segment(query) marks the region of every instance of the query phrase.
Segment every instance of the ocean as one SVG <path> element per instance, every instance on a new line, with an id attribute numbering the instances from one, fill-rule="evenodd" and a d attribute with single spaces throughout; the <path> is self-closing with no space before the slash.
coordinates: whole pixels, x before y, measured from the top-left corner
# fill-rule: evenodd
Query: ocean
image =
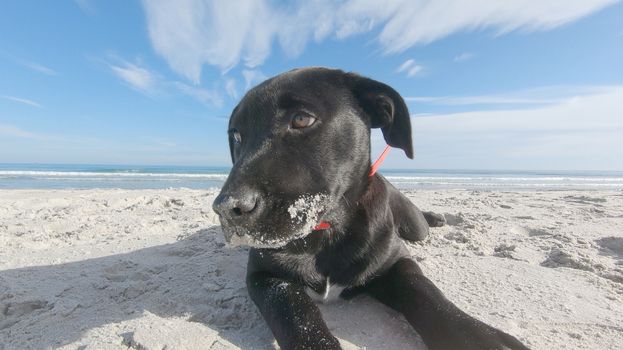
<path id="1" fill-rule="evenodd" d="M 95 188 L 148 189 L 183 188 L 201 189 L 220 188 L 226 179 L 230 168 L 224 167 L 159 166 L 79 165 L 11 164 L 0 164 L 0 189 L 91 189 Z M 379 172 L 399 189 L 459 189 L 482 190 L 623 190 L 623 172 L 571 171 L 520 171 L 498 170 L 443 170 L 417 169 L 413 170 L 381 168 Z"/>

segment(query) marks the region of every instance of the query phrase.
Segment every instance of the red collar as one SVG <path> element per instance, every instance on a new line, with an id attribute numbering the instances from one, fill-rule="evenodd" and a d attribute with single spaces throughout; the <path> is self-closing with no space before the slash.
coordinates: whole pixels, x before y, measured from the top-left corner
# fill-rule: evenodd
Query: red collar
<path id="1" fill-rule="evenodd" d="M 376 173 L 378 169 L 387 156 L 391 148 L 388 144 L 385 148 L 379 157 L 377 159 L 371 166 L 370 171 L 368 176 L 369 178 L 373 177 Z M 315 231 L 320 230 L 325 230 L 330 228 L 331 224 L 325 221 L 322 221 L 312 229 Z"/>

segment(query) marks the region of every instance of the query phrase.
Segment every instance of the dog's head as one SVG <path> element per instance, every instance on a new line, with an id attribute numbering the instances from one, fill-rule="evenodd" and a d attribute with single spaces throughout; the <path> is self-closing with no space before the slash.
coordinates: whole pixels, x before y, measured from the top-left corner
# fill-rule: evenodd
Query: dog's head
<path id="1" fill-rule="evenodd" d="M 236 244 L 276 248 L 308 235 L 321 220 L 328 222 L 338 229 L 367 187 L 370 162 L 370 128 L 381 128 L 386 142 L 391 146 L 403 149 L 409 158 L 413 157 L 410 120 L 407 108 L 403 100 L 395 90 L 385 84 L 354 74 L 326 68 L 305 68 L 291 71 L 269 79 L 248 92 L 232 113 L 229 124 L 229 143 L 233 167 L 213 207 L 220 217 L 227 241 Z"/>

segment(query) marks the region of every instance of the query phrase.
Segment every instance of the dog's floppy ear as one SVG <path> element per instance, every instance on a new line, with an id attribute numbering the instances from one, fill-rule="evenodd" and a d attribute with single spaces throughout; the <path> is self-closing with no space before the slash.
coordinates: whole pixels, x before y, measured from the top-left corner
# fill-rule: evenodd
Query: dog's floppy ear
<path id="1" fill-rule="evenodd" d="M 394 89 L 387 85 L 380 82 L 351 73 L 346 73 L 346 80 L 361 108 L 370 117 L 370 123 L 372 128 L 381 128 L 385 140 L 387 144 L 393 147 L 401 148 L 409 158 L 413 159 L 413 148 L 412 143 L 410 118 L 408 109 L 402 97 Z"/>

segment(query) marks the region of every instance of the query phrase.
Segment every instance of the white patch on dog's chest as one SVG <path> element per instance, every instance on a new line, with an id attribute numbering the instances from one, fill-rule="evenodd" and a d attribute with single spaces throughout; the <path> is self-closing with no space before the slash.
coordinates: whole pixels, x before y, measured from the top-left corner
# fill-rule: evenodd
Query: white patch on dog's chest
<path id="1" fill-rule="evenodd" d="M 338 299 L 341 293 L 345 288 L 336 284 L 332 285 L 330 282 L 329 278 L 327 278 L 325 288 L 322 294 L 318 293 L 309 287 L 306 287 L 306 293 L 315 301 L 321 303 L 327 303 L 332 302 Z"/>

